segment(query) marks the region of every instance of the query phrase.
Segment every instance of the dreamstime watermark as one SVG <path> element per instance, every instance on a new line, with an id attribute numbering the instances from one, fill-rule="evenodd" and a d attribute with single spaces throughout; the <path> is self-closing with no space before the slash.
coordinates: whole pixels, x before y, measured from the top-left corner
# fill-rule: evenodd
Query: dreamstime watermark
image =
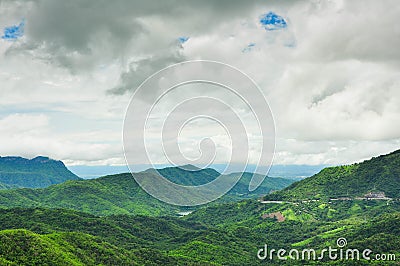
<path id="1" fill-rule="evenodd" d="M 374 254 L 371 249 L 366 249 L 360 250 L 356 248 L 346 248 L 347 244 L 347 240 L 344 238 L 338 238 L 336 242 L 336 247 L 330 246 L 321 250 L 316 250 L 312 248 L 300 249 L 293 248 L 289 250 L 281 248 L 282 249 L 269 249 L 267 244 L 264 245 L 264 248 L 259 249 L 257 253 L 257 258 L 261 260 L 272 260 L 276 259 L 281 260 L 312 260 L 316 261 L 337 260 L 351 260 L 384 261 L 396 261 L 396 255 L 391 253 L 386 253 Z"/>
<path id="2" fill-rule="evenodd" d="M 147 193 L 160 200 L 171 204 L 183 206 L 194 206 L 207 203 L 217 199 L 227 193 L 237 183 L 241 176 L 230 176 L 222 174 L 211 182 L 195 186 L 186 186 L 172 182 L 158 171 L 147 171 L 146 175 L 135 173 L 134 164 L 156 165 L 162 162 L 175 166 L 192 165 L 202 169 L 214 164 L 220 150 L 224 151 L 226 166 L 223 172 L 244 172 L 251 158 L 257 174 L 253 176 L 249 184 L 249 191 L 253 191 L 261 184 L 269 170 L 273 158 L 275 146 L 275 129 L 272 113 L 263 93 L 251 78 L 236 68 L 226 64 L 212 61 L 196 60 L 172 65 L 157 72 L 148 78 L 136 89 L 127 109 L 124 124 L 123 139 L 125 158 L 135 180 Z M 199 150 L 197 157 L 187 156 L 186 151 Z M 206 121 L 210 126 L 199 126 L 200 121 Z M 218 128 L 218 133 L 212 133 L 212 128 Z M 185 130 L 189 132 L 183 139 L 182 134 Z M 185 129 L 191 125 L 190 131 Z"/>

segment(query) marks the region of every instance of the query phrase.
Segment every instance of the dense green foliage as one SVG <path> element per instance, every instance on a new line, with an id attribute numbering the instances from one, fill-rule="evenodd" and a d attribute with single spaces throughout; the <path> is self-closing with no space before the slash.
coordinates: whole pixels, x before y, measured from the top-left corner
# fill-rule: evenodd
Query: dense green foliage
<path id="1" fill-rule="evenodd" d="M 400 211 L 400 203 L 394 202 L 388 205 L 384 202 L 365 201 L 325 203 L 315 202 L 296 204 L 263 204 L 253 199 L 240 202 L 217 205 L 203 208 L 184 218 L 168 217 L 154 217 L 122 215 L 101 217 L 69 210 L 57 209 L 13 209 L 0 211 L 0 231 L 8 236 L 0 248 L 0 259 L 21 263 L 20 258 L 25 256 L 27 261 L 32 260 L 30 246 L 26 244 L 27 240 L 16 239 L 10 236 L 9 232 L 18 232 L 18 228 L 26 230 L 22 238 L 35 236 L 41 244 L 33 244 L 47 260 L 54 258 L 45 241 L 50 241 L 50 245 L 56 247 L 52 251 L 65 253 L 58 258 L 68 258 L 77 265 L 81 263 L 91 265 L 98 264 L 113 265 L 138 263 L 142 265 L 176 265 L 180 264 L 189 265 L 197 263 L 201 265 L 257 265 L 266 263 L 258 260 L 256 256 L 257 250 L 267 244 L 273 248 L 312 248 L 319 250 L 330 245 L 335 247 L 335 241 L 340 237 L 345 237 L 348 241 L 348 246 L 361 249 L 370 248 L 376 253 L 392 253 L 400 257 Z M 278 222 L 272 218 L 261 219 L 261 214 L 281 211 L 287 219 L 283 222 Z M 14 253 L 8 253 L 8 246 L 14 246 Z M 302 265 L 301 262 L 291 261 L 290 265 Z M 280 265 L 282 261 L 274 260 L 273 264 Z M 56 265 L 66 265 L 63 261 Z"/>
<path id="2" fill-rule="evenodd" d="M 239 195 L 246 190 L 252 174 L 245 174 L 231 193 L 225 199 L 203 207 L 184 217 L 178 218 L 175 214 L 178 209 L 155 200 L 142 191 L 129 174 L 114 175 L 87 181 L 70 181 L 43 189 L 0 190 L 0 205 L 4 208 L 23 206 L 27 207 L 42 206 L 39 208 L 22 208 L 0 209 L 0 265 L 30 265 L 34 264 L 57 265 L 266 265 L 396 265 L 394 261 L 329 261 L 326 256 L 323 261 L 279 260 L 275 256 L 273 260 L 260 261 L 256 252 L 267 244 L 270 249 L 314 249 L 318 252 L 329 246 L 336 248 L 337 238 L 347 238 L 346 248 L 371 249 L 373 253 L 394 254 L 398 260 L 400 256 L 400 202 L 398 198 L 399 151 L 355 165 L 329 168 L 314 176 L 292 185 L 283 191 L 271 194 L 269 198 L 285 199 L 285 202 L 264 202 L 253 199 L 243 199 L 250 195 Z M 200 183 L 202 177 L 199 173 L 192 175 L 184 170 L 167 169 L 165 173 L 177 182 Z M 383 191 L 394 199 L 364 200 L 354 198 L 370 191 Z M 284 186 L 280 179 L 266 179 L 270 183 L 263 188 L 267 192 L 267 186 Z M 152 178 L 153 169 L 138 174 L 142 178 Z M 332 197 L 348 196 L 354 199 L 331 200 Z M 208 171 L 204 180 L 211 180 L 215 173 Z M 277 213 L 285 219 L 278 222 Z M 60 207 L 64 209 L 50 209 L 46 207 Z M 243 200 L 225 202 L 229 200 Z"/>
<path id="3" fill-rule="evenodd" d="M 137 214 L 153 216 L 158 215 L 176 214 L 182 209 L 162 202 L 149 195 L 140 188 L 129 172 L 125 174 L 112 175 L 91 180 L 74 180 L 40 189 L 24 189 L 4 190 L 0 191 L 0 208 L 25 207 L 67 208 L 99 215 L 124 214 Z M 236 200 L 249 197 L 257 197 L 261 195 L 266 194 L 273 189 L 280 189 L 292 183 L 293 181 L 285 179 L 267 177 L 262 184 L 260 188 L 250 194 L 243 193 L 248 190 L 248 185 L 250 174 L 245 173 L 243 177 L 233 189 L 231 193 L 219 200 L 223 202 Z M 183 170 L 179 168 L 165 168 L 160 171 L 168 178 L 178 183 L 186 182 L 186 184 L 194 185 L 199 182 L 210 181 L 210 175 L 213 179 L 220 174 L 214 170 L 208 169 L 197 171 L 193 171 Z M 154 180 L 154 169 L 135 174 L 140 178 L 143 178 L 157 186 L 157 184 Z"/>
<path id="4" fill-rule="evenodd" d="M 17 230 L 14 228 L 22 228 L 46 237 L 55 234 L 69 234 L 76 232 L 93 240 L 98 240 L 107 247 L 118 247 L 119 251 L 114 248 L 114 252 L 118 258 L 120 253 L 129 254 L 133 257 L 144 252 L 142 260 L 159 260 L 161 265 L 175 265 L 179 262 L 185 262 L 185 266 L 194 261 L 202 265 L 214 262 L 218 265 L 236 261 L 236 266 L 256 261 L 251 253 L 256 247 L 254 242 L 245 242 L 253 239 L 243 239 L 242 231 L 227 231 L 172 217 L 158 217 L 130 216 L 125 215 L 100 217 L 68 210 L 42 209 L 14 209 L 0 211 L 0 230 Z M 3 258 L 13 261 L 12 257 L 8 256 L 3 252 Z M 92 250 L 88 250 L 82 245 L 82 249 L 89 254 Z M 226 252 L 232 251 L 232 257 L 227 257 Z M 204 246 L 201 250 L 195 247 Z M 240 247 L 239 243 L 247 244 Z M 93 245 L 88 244 L 88 249 Z M 20 251 L 20 255 L 24 254 Z"/>
<path id="5" fill-rule="evenodd" d="M 19 229 L 17 230 L 5 230 L 0 232 L 0 253 L 4 261 L 11 262 L 15 265 L 60 265 L 111 264 L 110 262 L 118 264 L 133 264 L 134 261 L 132 257 L 119 251 L 117 247 L 105 243 L 89 235 L 78 233 L 55 233 L 47 235 L 39 235 L 26 230 Z"/>
<path id="6" fill-rule="evenodd" d="M 144 172 L 152 173 L 150 172 L 156 173 L 156 171 L 164 177 L 177 184 L 189 186 L 196 186 L 208 183 L 220 176 L 220 173 L 215 170 L 210 168 L 202 169 L 197 168 L 191 165 L 186 165 L 179 167 L 169 167 L 161 169 L 150 169 Z M 256 190 L 251 192 L 248 189 L 251 178 L 255 175 L 261 177 L 260 175 L 247 172 L 242 173 L 232 173 L 227 175 L 233 179 L 238 179 L 238 181 L 234 187 L 229 192 L 230 195 L 239 195 L 243 197 L 255 197 L 267 194 L 275 190 L 279 190 L 284 188 L 295 182 L 293 179 L 287 179 L 267 176 Z"/>
<path id="7" fill-rule="evenodd" d="M 39 188 L 47 187 L 54 184 L 58 184 L 70 180 L 78 180 L 79 178 L 67 169 L 61 161 L 52 160 L 46 157 L 37 157 L 30 160 L 19 157 L 0 157 L 0 183 L 14 187 Z"/>
<path id="8" fill-rule="evenodd" d="M 157 250 L 146 249 L 128 250 L 112 245 L 98 238 L 88 234 L 74 232 L 70 233 L 61 232 L 41 235 L 22 229 L 0 231 L 0 263 L 10 265 L 160 265 L 164 264 L 173 265 L 194 265 L 194 260 L 177 258 L 161 253 Z"/>
<path id="9" fill-rule="evenodd" d="M 232 189 L 229 193 L 236 195 L 241 195 L 251 197 L 257 197 L 261 195 L 266 195 L 273 191 L 280 190 L 289 186 L 295 181 L 292 179 L 288 179 L 272 177 L 267 176 L 256 190 L 249 192 L 249 185 L 250 181 L 253 177 L 254 174 L 260 177 L 260 175 L 246 172 L 244 173 L 233 173 L 228 175 L 232 177 L 238 176 L 242 176 L 238 182 Z"/>
<path id="10" fill-rule="evenodd" d="M 264 204 L 251 200 L 241 202 L 212 206 L 199 210 L 184 218 L 189 221 L 196 221 L 228 231 L 240 230 L 242 234 L 241 241 L 236 244 L 241 245 L 257 242 L 260 249 L 264 243 L 273 248 L 284 248 L 288 250 L 292 248 L 303 249 L 312 248 L 318 251 L 329 246 L 336 247 L 336 239 L 343 237 L 347 239 L 349 248 L 356 248 L 363 250 L 367 248 L 372 249 L 375 253 L 395 254 L 398 259 L 400 255 L 400 202 L 372 201 L 341 201 L 329 203 L 325 202 L 310 202 L 295 204 L 278 204 L 274 203 Z M 284 223 L 272 218 L 261 219 L 263 213 L 281 212 L 285 218 Z M 287 265 L 303 265 L 305 262 L 289 261 Z M 285 262 L 275 259 L 275 263 L 279 265 Z M 352 265 L 351 262 L 340 262 L 345 265 Z M 326 261 L 325 263 L 336 263 Z M 305 264 L 311 263 L 308 260 Z M 320 265 L 321 261 L 315 264 Z M 367 263 L 364 261 L 361 265 Z"/>
<path id="11" fill-rule="evenodd" d="M 351 165 L 325 168 L 320 172 L 313 176 L 292 184 L 285 189 L 268 196 L 267 199 L 303 200 L 314 199 L 344 197 L 359 197 L 369 192 L 380 191 L 385 192 L 386 196 L 396 198 L 400 198 L 400 150 L 387 155 L 383 155 L 363 162 Z"/>
<path id="12" fill-rule="evenodd" d="M 123 214 L 135 214 L 152 215 L 173 214 L 178 212 L 178 208 L 159 201 L 149 195 L 140 188 L 130 174 L 121 174 L 90 180 L 77 180 L 71 181 L 41 189 L 26 189 L 4 190 L 0 190 L 0 207 L 4 208 L 17 207 L 31 207 L 66 208 L 100 215 Z"/>
<path id="13" fill-rule="evenodd" d="M 191 165 L 187 165 L 179 167 L 169 167 L 155 170 L 151 169 L 146 171 L 156 171 L 169 180 L 175 183 L 188 186 L 196 186 L 208 183 L 220 176 L 220 173 L 215 170 L 210 168 L 202 169 L 197 168 Z M 288 179 L 272 177 L 267 176 L 258 188 L 257 190 L 252 192 L 253 195 L 257 195 L 268 194 L 272 190 L 279 190 L 288 186 L 294 182 L 292 179 Z M 238 182 L 229 193 L 233 194 L 248 194 L 249 192 L 248 188 L 250 181 L 254 174 L 247 172 L 242 173 L 232 173 L 227 176 L 234 178 L 240 178 Z M 255 175 L 260 177 L 260 175 L 256 174 Z"/>
<path id="14" fill-rule="evenodd" d="M 189 186 L 196 186 L 208 183 L 212 181 L 218 177 L 221 174 L 215 170 L 210 168 L 202 169 L 197 168 L 191 165 L 187 165 L 179 167 L 170 167 L 154 170 L 156 169 L 146 170 L 149 171 L 156 171 L 169 180 L 177 184 Z"/>

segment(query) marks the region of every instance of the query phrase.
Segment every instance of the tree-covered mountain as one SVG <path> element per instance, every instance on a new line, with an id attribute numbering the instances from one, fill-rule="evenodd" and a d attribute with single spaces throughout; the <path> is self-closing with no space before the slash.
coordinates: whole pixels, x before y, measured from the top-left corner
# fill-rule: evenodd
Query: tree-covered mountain
<path id="1" fill-rule="evenodd" d="M 284 189 L 296 181 L 291 179 L 272 177 L 267 176 L 257 189 L 249 193 L 249 187 L 250 181 L 253 177 L 254 174 L 260 178 L 261 175 L 247 172 L 242 173 L 234 173 L 228 175 L 234 177 L 242 176 L 238 182 L 232 189 L 229 193 L 234 194 L 253 196 L 257 196 L 264 195 L 268 194 L 274 191 Z"/>
<path id="2" fill-rule="evenodd" d="M 343 237 L 348 241 L 346 248 L 363 250 L 370 249 L 376 254 L 385 254 L 399 258 L 400 254 L 400 239 L 399 235 L 400 221 L 400 202 L 396 201 L 389 204 L 385 201 L 364 200 L 328 202 L 320 202 L 286 203 L 282 204 L 274 203 L 263 203 L 252 200 L 247 201 L 211 206 L 196 211 L 184 218 L 185 220 L 198 222 L 219 228 L 225 231 L 232 232 L 239 229 L 243 232 L 242 237 L 244 241 L 236 243 L 240 246 L 247 242 L 257 243 L 260 249 L 266 243 L 270 249 L 301 250 L 311 248 L 319 252 L 328 247 L 337 248 L 336 240 Z M 280 260 L 275 256 L 274 260 L 263 261 L 264 264 L 279 265 L 394 265 L 393 261 L 370 261 L 362 260 L 357 262 L 351 261 L 330 261 L 325 255 L 325 260 L 321 261 L 305 260 Z M 270 215 L 278 213 L 284 217 L 283 222 Z M 258 249 L 254 249 L 253 257 Z M 193 256 L 197 256 L 196 252 L 192 252 Z M 254 239 L 254 235 L 259 236 Z"/>
<path id="3" fill-rule="evenodd" d="M 200 265 L 316 265 L 327 264 L 354 265 L 352 261 L 305 261 L 283 260 L 262 261 L 257 258 L 257 251 L 267 243 L 270 248 L 301 249 L 312 248 L 319 251 L 329 246 L 336 247 L 336 240 L 341 237 L 347 238 L 349 248 L 372 249 L 374 253 L 382 253 L 400 255 L 400 239 L 399 235 L 400 221 L 399 203 L 391 206 L 377 202 L 359 202 L 355 203 L 339 202 L 330 207 L 347 213 L 324 219 L 324 210 L 314 202 L 297 205 L 281 204 L 263 204 L 254 200 L 247 200 L 242 202 L 230 203 L 207 207 L 184 218 L 119 215 L 100 217 L 70 210 L 37 208 L 0 210 L 0 264 L 31 265 L 35 262 L 40 264 L 63 265 Z M 287 219 L 281 223 L 273 218 L 263 218 L 264 213 L 282 211 Z M 359 261 L 357 265 L 366 265 L 368 261 Z M 391 261 L 375 265 L 391 265 Z M 362 209 L 371 211 L 364 213 Z"/>
<path id="4" fill-rule="evenodd" d="M 336 247 L 335 241 L 339 238 L 346 238 L 348 242 L 347 248 L 372 249 L 375 253 L 383 253 L 398 259 L 400 255 L 400 239 L 399 235 L 400 217 L 400 201 L 398 197 L 399 181 L 399 150 L 355 165 L 329 168 L 323 170 L 318 174 L 296 183 L 281 191 L 276 192 L 267 196 L 268 201 L 247 200 L 204 207 L 183 218 L 188 221 L 193 221 L 230 231 L 240 227 L 245 233 L 244 238 L 251 233 L 263 235 L 264 242 L 271 248 L 282 248 L 289 250 L 293 248 L 302 249 L 312 248 L 319 251 L 329 246 Z M 330 261 L 326 259 L 322 261 L 285 261 L 277 260 L 267 263 L 282 265 L 325 265 L 393 265 L 394 261 Z M 366 192 L 385 192 L 387 196 L 393 198 L 367 198 L 363 196 Z M 193 257 L 202 255 L 192 251 Z M 273 201 L 278 199 L 283 201 Z"/>
<path id="5" fill-rule="evenodd" d="M 34 188 L 41 188 L 50 186 L 50 185 L 62 183 L 68 180 L 77 180 L 81 179 L 68 170 L 62 162 L 39 156 L 30 160 L 20 157 L 0 157 L 0 181 L 4 186 L 3 188 L 15 187 Z"/>
<path id="6" fill-rule="evenodd" d="M 39 238 L 39 243 L 43 240 L 52 239 L 56 236 L 60 237 L 54 244 L 62 258 L 66 256 L 73 258 L 77 261 L 86 260 L 90 253 L 95 252 L 92 259 L 98 259 L 97 263 L 84 262 L 85 265 L 94 265 L 100 263 L 107 265 L 121 265 L 118 259 L 123 258 L 130 263 L 121 263 L 125 265 L 131 265 L 129 259 L 142 265 L 251 265 L 257 262 L 252 253 L 252 249 L 256 248 L 257 241 L 253 243 L 249 241 L 258 236 L 249 233 L 243 240 L 240 230 L 232 232 L 173 217 L 152 217 L 123 215 L 100 217 L 68 210 L 56 209 L 21 209 L 0 210 L 0 232 L 7 235 L 6 245 L 0 245 L 0 258 L 13 262 L 21 262 L 21 258 L 28 257 L 25 261 L 34 260 L 29 244 L 25 244 L 23 239 L 14 239 L 12 234 L 21 234 L 21 228 L 25 236 Z M 41 253 L 46 258 L 49 246 L 34 243 L 37 251 Z M 101 262 L 99 252 L 108 253 L 109 260 Z M 203 252 L 201 256 L 194 255 L 193 252 Z M 9 253 L 9 247 L 14 247 L 14 252 Z M 59 247 L 71 247 L 67 251 Z M 243 243 L 241 247 L 236 247 L 237 243 Z M 226 256 L 226 252 L 231 252 L 230 256 Z M 106 251 L 97 251 L 96 249 L 104 249 Z M 56 265 L 64 265 L 57 261 Z M 20 245 L 25 247 L 22 251 Z"/>
<path id="7" fill-rule="evenodd" d="M 128 250 L 111 244 L 97 237 L 87 234 L 76 232 L 59 232 L 48 234 L 38 234 L 24 229 L 0 230 L 0 264 L 3 265 L 99 265 L 196 265 L 194 259 L 174 257 L 154 249 L 144 249 Z"/>
<path id="8" fill-rule="evenodd" d="M 23 207 L 31 207 L 64 208 L 87 212 L 99 215 L 124 214 L 160 215 L 173 214 L 177 212 L 178 208 L 159 201 L 149 195 L 138 186 L 131 174 L 127 173 L 99 178 L 91 180 L 72 180 L 45 188 L 37 189 L 22 189 L 0 190 L 0 208 Z"/>
<path id="9" fill-rule="evenodd" d="M 45 188 L 37 189 L 22 189 L 4 190 L 0 191 L 0 207 L 4 208 L 21 207 L 32 207 L 65 208 L 86 212 L 98 215 L 123 214 L 160 215 L 177 214 L 181 208 L 164 203 L 147 194 L 136 182 L 130 173 L 107 176 L 96 179 L 88 180 L 72 180 Z M 158 170 L 167 178 L 174 182 L 189 185 L 196 185 L 208 182 L 219 176 L 219 173 L 212 169 L 206 169 L 197 171 L 187 170 L 175 167 Z M 247 191 L 249 175 L 247 172 L 242 180 L 233 189 L 231 193 L 219 200 L 222 201 L 229 201 L 236 200 L 248 197 L 256 197 L 268 193 L 272 190 L 280 189 L 292 183 L 291 180 L 267 177 L 258 191 L 259 194 L 244 195 L 238 194 Z M 134 174 L 139 178 L 142 178 L 152 182 L 156 170 L 153 169 Z"/>
<path id="10" fill-rule="evenodd" d="M 328 180 L 335 179 L 342 191 L 349 190 L 357 183 L 351 182 L 347 174 L 338 175 L 339 166 L 335 171 L 311 177 L 312 183 L 308 187 L 293 185 L 294 194 L 289 194 L 291 189 L 284 190 L 284 194 L 272 193 L 283 198 L 287 192 L 291 199 L 280 202 L 260 201 L 255 199 L 227 202 L 221 200 L 195 210 L 189 215 L 179 218 L 175 216 L 148 216 L 175 214 L 175 207 L 157 201 L 146 194 L 135 182 L 130 174 L 114 175 L 86 181 L 70 181 L 43 189 L 21 189 L 0 191 L 0 202 L 17 203 L 20 205 L 0 206 L 5 208 L 19 206 L 26 206 L 26 202 L 35 203 L 28 206 L 43 206 L 39 208 L 16 208 L 0 210 L 0 264 L 30 265 L 31 261 L 38 261 L 53 265 L 116 265 L 120 264 L 139 265 L 331 265 L 394 265 L 395 261 L 337 260 L 288 260 L 259 260 L 256 253 L 267 244 L 270 249 L 315 249 L 318 254 L 330 246 L 336 248 L 338 238 L 347 239 L 346 248 L 371 249 L 373 254 L 386 254 L 400 258 L 400 199 L 366 199 L 347 197 L 340 200 L 331 200 L 330 191 L 325 186 L 335 186 Z M 346 166 L 358 172 L 360 180 L 372 182 L 372 190 L 382 191 L 393 197 L 389 190 L 370 176 L 380 175 L 388 181 L 398 178 L 398 151 L 352 166 Z M 166 175 L 172 175 L 177 183 L 182 177 L 182 182 L 197 182 L 201 175 L 190 176 L 191 172 L 184 172 L 180 169 L 167 169 Z M 252 174 L 245 174 L 239 184 L 244 188 L 234 188 L 231 196 L 245 188 Z M 323 196 L 316 198 L 303 197 L 302 193 L 313 195 L 316 189 L 322 189 Z M 140 178 L 151 178 L 154 169 L 140 173 Z M 354 193 L 356 196 L 368 191 L 369 185 Z M 59 207 L 80 210 L 85 212 L 63 209 L 49 209 L 44 207 Z"/>
<path id="11" fill-rule="evenodd" d="M 80 233 L 56 233 L 44 235 L 37 234 L 23 229 L 18 229 L 14 230 L 8 230 L 0 231 L 0 252 L 1 256 L 0 261 L 1 265 L 84 265 L 107 264 L 111 263 L 137 265 L 135 262 L 135 257 L 120 250 L 116 247 L 102 241 L 92 236 Z M 84 249 L 80 247 L 84 245 Z"/>
<path id="12" fill-rule="evenodd" d="M 389 154 L 379 156 L 363 162 L 350 165 L 326 168 L 317 174 L 298 182 L 294 183 L 281 191 L 279 191 L 266 197 L 268 199 L 301 200 L 329 198 L 348 197 L 352 198 L 357 197 L 361 197 L 366 194 L 372 192 L 384 192 L 387 197 L 396 198 L 400 198 L 400 149 Z"/>
<path id="13" fill-rule="evenodd" d="M 201 169 L 196 167 L 192 165 L 185 165 L 178 167 L 168 167 L 160 169 L 149 169 L 143 172 L 155 173 L 159 172 L 158 173 L 172 182 L 178 184 L 188 186 L 196 186 L 208 183 L 220 176 L 220 173 L 213 169 L 209 168 Z"/>
<path id="14" fill-rule="evenodd" d="M 150 169 L 145 172 L 154 172 L 156 171 L 163 176 L 174 183 L 189 186 L 196 186 L 205 184 L 210 182 L 222 175 L 217 171 L 210 168 L 200 169 L 192 165 L 184 165 L 186 166 L 174 167 L 169 167 L 161 169 Z M 264 180 L 259 187 L 255 191 L 249 192 L 249 184 L 253 175 L 262 176 L 260 175 L 247 172 L 241 173 L 232 173 L 227 175 L 233 179 L 240 178 L 234 187 L 230 190 L 228 194 L 233 195 L 239 195 L 243 196 L 256 197 L 261 195 L 265 195 L 271 192 L 271 191 L 280 190 L 295 182 L 293 179 L 289 179 L 274 177 L 270 177 L 266 176 Z"/>

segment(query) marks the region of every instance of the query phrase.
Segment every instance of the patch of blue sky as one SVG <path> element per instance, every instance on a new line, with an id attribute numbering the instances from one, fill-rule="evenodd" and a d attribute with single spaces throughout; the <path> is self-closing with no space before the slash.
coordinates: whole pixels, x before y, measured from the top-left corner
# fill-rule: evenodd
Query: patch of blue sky
<path id="1" fill-rule="evenodd" d="M 67 105 L 65 104 L 58 103 L 56 104 L 50 103 L 44 105 L 40 104 L 22 105 L 7 105 L 3 107 L 0 107 L 0 119 L 5 116 L 16 114 L 44 114 L 62 112 L 57 110 L 61 107 L 67 107 Z"/>
<path id="2" fill-rule="evenodd" d="M 1 36 L 2 39 L 12 41 L 16 40 L 21 37 L 23 36 L 24 32 L 25 20 L 23 20 L 17 25 L 10 26 L 5 28 L 3 32 L 3 36 Z"/>
<path id="3" fill-rule="evenodd" d="M 256 44 L 254 43 L 250 43 L 241 51 L 244 53 L 249 52 L 254 48 Z"/>
<path id="4" fill-rule="evenodd" d="M 190 37 L 184 36 L 182 36 L 178 38 L 178 41 L 182 44 L 188 41 Z"/>
<path id="5" fill-rule="evenodd" d="M 269 31 L 283 29 L 287 27 L 287 23 L 284 19 L 284 18 L 280 16 L 273 12 L 268 12 L 268 13 L 261 15 L 259 21 L 262 26 L 264 29 Z"/>

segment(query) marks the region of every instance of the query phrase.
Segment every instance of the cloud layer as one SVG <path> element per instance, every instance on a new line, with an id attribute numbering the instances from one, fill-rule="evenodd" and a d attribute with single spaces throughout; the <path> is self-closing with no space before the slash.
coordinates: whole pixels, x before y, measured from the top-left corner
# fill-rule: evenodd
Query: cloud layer
<path id="1" fill-rule="evenodd" d="M 0 42 L 0 155 L 21 155 L 32 157 L 40 154 L 62 159 L 72 164 L 124 164 L 122 149 L 122 123 L 126 107 L 133 92 L 150 75 L 171 64 L 194 59 L 216 60 L 233 65 L 252 77 L 266 95 L 275 118 L 277 142 L 275 163 L 330 164 L 354 162 L 399 148 L 400 134 L 400 96 L 400 29 L 398 22 L 400 7 L 395 0 L 375 1 L 227 1 L 119 1 L 115 4 L 108 1 L 4 1 L 0 2 L 0 26 L 3 37 Z M 201 132 L 201 136 L 215 133 L 195 124 L 187 132 Z M 221 137 L 220 147 L 226 147 Z"/>

